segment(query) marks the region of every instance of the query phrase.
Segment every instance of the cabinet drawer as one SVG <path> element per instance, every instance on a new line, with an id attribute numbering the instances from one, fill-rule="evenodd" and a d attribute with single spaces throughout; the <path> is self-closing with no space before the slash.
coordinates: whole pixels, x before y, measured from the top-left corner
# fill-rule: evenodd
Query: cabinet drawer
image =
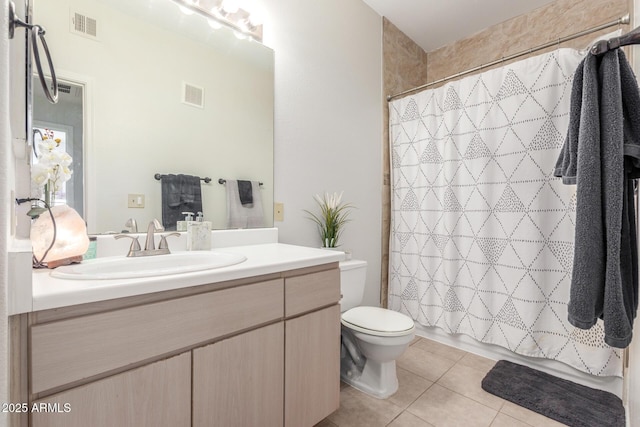
<path id="1" fill-rule="evenodd" d="M 282 278 L 268 281 L 140 306 L 84 316 L 31 327 L 31 393 L 37 393 L 162 355 L 282 318 L 284 310 Z"/>
<path id="2" fill-rule="evenodd" d="M 287 317 L 292 316 L 314 310 L 321 307 L 337 303 L 340 299 L 340 273 L 339 269 L 332 269 L 314 273 L 286 278 L 285 285 L 285 313 Z"/>

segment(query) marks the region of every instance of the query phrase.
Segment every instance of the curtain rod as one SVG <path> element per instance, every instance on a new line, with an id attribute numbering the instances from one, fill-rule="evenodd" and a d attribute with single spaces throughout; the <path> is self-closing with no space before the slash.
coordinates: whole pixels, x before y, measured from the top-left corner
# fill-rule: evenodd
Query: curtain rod
<path id="1" fill-rule="evenodd" d="M 620 18 L 580 32 L 543 44 L 533 48 L 510 55 L 452 75 L 396 94 L 387 96 L 388 102 L 399 97 L 406 95 L 455 78 L 470 74 L 488 67 L 526 55 L 533 53 L 537 51 L 575 39 L 613 26 L 630 23 L 630 16 L 627 14 Z"/>

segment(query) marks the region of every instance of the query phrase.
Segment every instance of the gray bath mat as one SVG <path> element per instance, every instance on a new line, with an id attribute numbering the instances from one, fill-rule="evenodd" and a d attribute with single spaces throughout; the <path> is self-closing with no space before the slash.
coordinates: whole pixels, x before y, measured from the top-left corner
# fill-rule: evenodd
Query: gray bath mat
<path id="1" fill-rule="evenodd" d="M 621 400 L 616 396 L 610 393 L 580 385 L 567 380 L 561 379 L 525 366 L 501 360 L 489 372 L 482 381 L 482 388 L 486 391 L 521 406 L 546 416 L 569 426 L 582 427 L 625 427 L 625 413 Z"/>

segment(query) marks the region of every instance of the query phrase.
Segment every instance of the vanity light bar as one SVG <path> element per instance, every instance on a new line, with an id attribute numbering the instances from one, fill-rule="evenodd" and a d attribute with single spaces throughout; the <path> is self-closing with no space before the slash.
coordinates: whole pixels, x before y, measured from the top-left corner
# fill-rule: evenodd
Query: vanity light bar
<path id="1" fill-rule="evenodd" d="M 243 9 L 238 9 L 234 11 L 227 11 L 224 6 L 224 1 L 216 0 L 172 0 L 181 7 L 194 12 L 204 17 L 209 20 L 212 20 L 228 27 L 236 31 L 236 35 L 242 35 L 250 37 L 255 40 L 261 42 L 263 34 L 263 24 L 253 25 L 250 13 Z"/>

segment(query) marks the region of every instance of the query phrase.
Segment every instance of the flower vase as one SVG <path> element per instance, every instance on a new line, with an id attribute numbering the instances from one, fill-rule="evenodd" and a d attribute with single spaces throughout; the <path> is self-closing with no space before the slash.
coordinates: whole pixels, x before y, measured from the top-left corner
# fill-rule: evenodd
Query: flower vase
<path id="1" fill-rule="evenodd" d="M 56 197 L 55 186 L 51 183 L 46 183 L 43 190 L 44 194 L 44 200 L 46 204 L 49 208 L 52 208 L 55 204 Z"/>
<path id="2" fill-rule="evenodd" d="M 340 251 L 340 249 L 336 246 L 335 245 L 335 238 L 330 238 L 332 239 L 326 238 L 323 243 L 323 246 L 321 246 L 321 249 L 329 250 L 333 250 Z"/>
<path id="3" fill-rule="evenodd" d="M 322 248 L 332 249 L 336 249 L 335 242 L 336 239 L 334 238 L 325 238 L 323 244 Z"/>

